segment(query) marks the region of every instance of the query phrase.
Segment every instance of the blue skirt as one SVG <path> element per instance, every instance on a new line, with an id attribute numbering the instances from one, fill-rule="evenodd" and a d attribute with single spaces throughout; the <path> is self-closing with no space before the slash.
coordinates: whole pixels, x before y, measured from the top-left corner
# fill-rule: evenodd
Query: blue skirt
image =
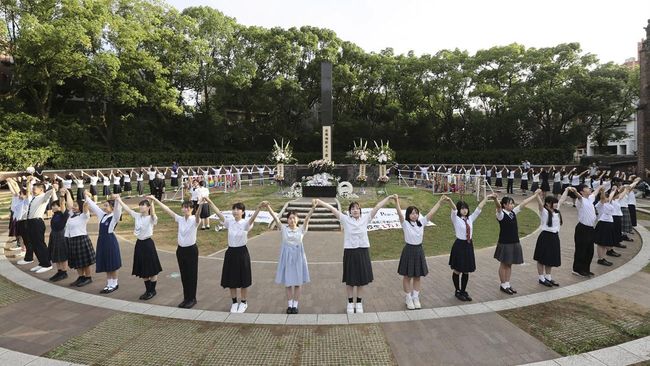
<path id="1" fill-rule="evenodd" d="M 309 274 L 307 261 L 303 245 L 294 245 L 282 244 L 276 273 L 275 282 L 278 284 L 282 284 L 285 286 L 299 286 L 304 284 L 310 282 L 310 278 Z"/>
<path id="2" fill-rule="evenodd" d="M 119 245 L 115 235 L 111 233 L 112 234 L 104 235 L 100 234 L 97 241 L 96 254 L 96 273 L 117 271 L 122 265 Z"/>

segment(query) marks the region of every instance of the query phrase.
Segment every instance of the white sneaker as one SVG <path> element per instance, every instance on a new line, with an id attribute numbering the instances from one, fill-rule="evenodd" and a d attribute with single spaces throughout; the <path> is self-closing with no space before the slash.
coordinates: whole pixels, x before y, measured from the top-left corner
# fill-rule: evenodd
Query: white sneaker
<path id="1" fill-rule="evenodd" d="M 244 313 L 246 310 L 248 305 L 246 304 L 248 303 L 240 303 L 238 308 L 237 313 Z"/>
<path id="2" fill-rule="evenodd" d="M 357 302 L 355 306 L 355 311 L 357 314 L 361 314 L 365 311 L 363 311 L 363 306 L 361 302 Z"/>
<path id="3" fill-rule="evenodd" d="M 36 266 L 30 269 L 31 272 L 35 272 L 43 268 L 44 267 L 42 267 L 39 265 Z"/>
<path id="4" fill-rule="evenodd" d="M 10 251 L 16 251 L 21 250 L 23 249 L 19 246 L 15 247 L 9 248 Z"/>
<path id="5" fill-rule="evenodd" d="M 405 295 L 405 300 L 406 306 L 408 310 L 414 310 L 415 308 L 414 302 L 412 297 L 409 295 Z"/>
<path id="6" fill-rule="evenodd" d="M 237 313 L 238 311 L 238 309 L 239 303 L 234 303 L 231 305 L 231 309 L 230 312 L 233 313 Z"/>
<path id="7" fill-rule="evenodd" d="M 421 309 L 421 304 L 419 300 L 419 297 L 413 297 L 412 299 L 415 309 Z"/>
<path id="8" fill-rule="evenodd" d="M 347 313 L 350 314 L 354 314 L 355 306 L 354 308 L 354 303 L 352 303 L 348 302 L 347 305 Z"/>
<path id="9" fill-rule="evenodd" d="M 18 265 L 23 265 L 33 263 L 33 259 L 32 261 L 27 261 L 23 259 L 22 259 L 17 262 Z"/>
<path id="10" fill-rule="evenodd" d="M 50 266 L 48 267 L 42 267 L 36 271 L 34 271 L 38 274 L 44 273 L 52 269 L 54 267 Z"/>

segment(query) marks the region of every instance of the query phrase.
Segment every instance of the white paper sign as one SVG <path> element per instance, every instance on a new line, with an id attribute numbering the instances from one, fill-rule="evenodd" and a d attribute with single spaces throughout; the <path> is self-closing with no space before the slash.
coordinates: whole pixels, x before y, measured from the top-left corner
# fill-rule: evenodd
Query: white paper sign
<path id="1" fill-rule="evenodd" d="M 393 229 L 401 229 L 402 227 L 396 210 L 391 208 L 381 208 L 377 213 L 373 219 L 368 226 L 368 231 L 382 230 Z M 373 208 L 362 208 L 362 215 L 369 215 Z M 435 226 L 433 223 L 429 222 L 427 226 Z M 403 214 L 405 215 L 406 210 L 402 210 Z M 420 215 L 420 220 L 424 217 Z"/>
<path id="2" fill-rule="evenodd" d="M 273 218 L 268 211 L 260 211 L 257 216 L 255 220 L 256 223 L 262 223 L 269 224 L 273 222 Z M 232 211 L 221 211 L 223 215 L 226 219 L 233 218 Z M 254 211 L 246 210 L 246 218 L 249 219 L 253 215 Z M 213 213 L 210 217 L 211 220 L 219 221 L 219 218 Z"/>

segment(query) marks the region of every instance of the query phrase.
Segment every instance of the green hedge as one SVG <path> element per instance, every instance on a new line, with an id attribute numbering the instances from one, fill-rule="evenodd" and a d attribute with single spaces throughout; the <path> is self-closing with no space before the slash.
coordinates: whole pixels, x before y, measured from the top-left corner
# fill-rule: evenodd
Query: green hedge
<path id="1" fill-rule="evenodd" d="M 222 152 L 204 153 L 167 151 L 157 152 L 102 152 L 98 151 L 86 152 L 76 151 L 58 155 L 50 159 L 46 165 L 46 169 L 65 169 L 74 168 L 78 169 L 108 167 L 130 167 L 154 165 L 158 166 L 169 166 L 174 160 L 183 165 L 254 164 L 272 164 L 268 159 L 269 152 Z M 397 159 L 399 163 L 465 163 L 517 164 L 523 159 L 527 159 L 533 164 L 566 164 L 571 162 L 572 156 L 572 149 L 531 149 L 525 150 L 514 149 L 510 150 L 464 151 L 397 151 Z M 313 160 L 322 158 L 321 151 L 315 152 L 296 152 L 295 156 L 299 163 L 305 164 Z M 345 157 L 345 152 L 335 152 L 332 159 L 338 163 L 350 162 Z"/>

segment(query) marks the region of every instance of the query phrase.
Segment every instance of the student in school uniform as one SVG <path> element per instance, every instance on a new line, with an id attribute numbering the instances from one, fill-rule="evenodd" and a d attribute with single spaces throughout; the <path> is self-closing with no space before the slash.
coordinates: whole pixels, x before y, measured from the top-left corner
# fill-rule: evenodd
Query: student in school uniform
<path id="1" fill-rule="evenodd" d="M 613 222 L 613 247 L 622 248 L 626 248 L 626 245 L 622 244 L 622 224 L 623 216 L 620 199 L 628 193 L 623 191 L 625 190 L 620 185 L 620 180 L 612 187 L 616 187 L 616 193 L 610 202 L 614 209 L 612 214 Z M 613 257 L 619 257 L 622 255 L 615 251 L 612 247 L 606 254 Z"/>
<path id="2" fill-rule="evenodd" d="M 488 169 L 484 164 L 483 167 L 483 168 L 485 172 L 485 178 L 488 185 L 492 185 L 492 179 L 493 169 L 495 169 L 495 167 L 494 166 Z"/>
<path id="3" fill-rule="evenodd" d="M 575 228 L 574 236 L 575 248 L 572 274 L 583 277 L 590 277 L 594 275 L 590 270 L 590 266 L 594 254 L 595 226 L 598 218 L 597 217 L 594 205 L 596 198 L 600 193 L 601 188 L 597 189 L 592 192 L 591 188 L 585 185 L 581 185 L 576 189 L 570 186 L 569 190 L 578 196 L 576 202 L 576 206 L 578 210 L 578 223 Z"/>
<path id="4" fill-rule="evenodd" d="M 23 249 L 15 257 L 22 257 L 26 256 L 27 247 L 29 246 L 26 227 L 27 211 L 28 208 L 27 193 L 26 189 L 21 187 L 14 178 L 7 178 L 7 183 L 12 194 L 11 211 L 13 213 L 14 225 L 14 233 L 19 248 Z M 23 258 L 16 263 L 19 265 L 23 265 L 32 263 L 32 260 L 28 261 Z"/>
<path id="5" fill-rule="evenodd" d="M 131 176 L 133 172 L 132 169 L 129 173 L 124 173 L 120 170 L 117 171 L 122 175 L 123 183 L 124 183 L 123 194 L 128 198 L 132 196 L 132 189 Z"/>
<path id="6" fill-rule="evenodd" d="M 114 292 L 119 288 L 118 279 L 118 271 L 122 265 L 119 244 L 114 232 L 116 226 L 120 219 L 122 210 L 121 205 L 115 205 L 115 199 L 118 195 L 114 195 L 112 200 L 107 200 L 101 208 L 92 200 L 88 192 L 86 199 L 87 204 L 99 220 L 99 231 L 96 248 L 96 273 L 106 272 L 107 284 L 99 293 L 106 294 Z"/>
<path id="7" fill-rule="evenodd" d="M 597 254 L 598 258 L 597 263 L 606 266 L 612 266 L 612 262 L 608 261 L 605 257 L 613 247 L 616 240 L 614 234 L 615 234 L 613 214 L 614 214 L 616 210 L 611 202 L 616 194 L 616 186 L 612 187 L 610 195 L 606 197 L 605 188 L 600 188 L 600 196 L 596 208 L 598 215 L 598 221 L 595 230 L 595 237 L 594 241 L 597 246 Z"/>
<path id="8" fill-rule="evenodd" d="M 192 215 L 195 215 L 197 212 L 199 201 L 200 186 L 198 180 L 199 179 L 193 179 L 191 184 L 190 193 L 190 198 L 192 205 Z M 199 216 L 200 218 L 200 215 L 196 215 Z"/>
<path id="9" fill-rule="evenodd" d="M 553 182 L 552 193 L 557 196 L 563 192 L 562 187 L 562 176 L 564 169 L 565 168 L 557 169 L 553 166 Z"/>
<path id="10" fill-rule="evenodd" d="M 586 170 L 578 174 L 575 172 L 576 168 L 575 167 L 572 171 L 573 173 L 569 175 L 570 179 L 570 182 L 571 186 L 577 190 L 578 187 L 581 183 L 581 181 L 585 175 L 590 171 Z M 575 195 L 572 199 L 573 203 L 573 207 L 576 207 L 576 199 Z"/>
<path id="11" fill-rule="evenodd" d="M 252 216 L 247 221 L 245 218 L 245 206 L 242 202 L 235 203 L 232 207 L 232 213 L 233 217 L 226 219 L 219 209 L 209 198 L 205 198 L 212 208 L 224 227 L 228 230 L 228 248 L 224 256 L 221 281 L 221 287 L 229 289 L 231 295 L 232 303 L 230 313 L 244 313 L 248 307 L 247 298 L 247 289 L 251 286 L 252 282 L 250 256 L 246 245 L 248 233 L 253 227 L 256 218 L 264 204 L 259 204 Z M 237 290 L 239 290 L 240 295 L 238 303 Z"/>
<path id="12" fill-rule="evenodd" d="M 182 216 L 177 214 L 168 207 L 154 197 L 153 201 L 157 204 L 168 214 L 173 217 L 178 226 L 177 244 L 176 255 L 180 273 L 183 290 L 183 301 L 177 306 L 180 308 L 191 308 L 195 306 L 197 302 L 196 295 L 197 289 L 198 267 L 198 259 L 199 255 L 198 248 L 196 244 L 197 238 L 197 231 L 200 220 L 198 216 L 192 215 L 193 205 L 189 202 L 185 201 L 181 204 Z M 201 202 L 199 207 L 207 203 Z"/>
<path id="13" fill-rule="evenodd" d="M 177 164 L 176 166 L 173 165 L 170 171 L 170 173 L 171 183 L 170 183 L 173 190 L 176 191 L 178 190 L 179 183 L 178 178 L 178 168 Z"/>
<path id="14" fill-rule="evenodd" d="M 299 314 L 298 307 L 302 286 L 310 281 L 307 259 L 304 248 L 303 239 L 308 230 L 309 221 L 316 207 L 316 203 L 313 199 L 311 208 L 305 218 L 302 226 L 298 226 L 299 219 L 296 211 L 290 210 L 286 213 L 287 225 L 283 224 L 268 202 L 264 202 L 265 206 L 281 232 L 281 247 L 275 279 L 275 283 L 284 285 L 286 289 L 288 304 L 286 314 Z"/>
<path id="15" fill-rule="evenodd" d="M 511 170 L 504 166 L 506 170 L 507 174 L 507 194 L 514 194 L 514 184 L 515 174 L 517 170 L 521 169 L 517 168 Z"/>
<path id="16" fill-rule="evenodd" d="M 43 183 L 33 183 L 35 177 L 28 177 L 27 196 L 27 211 L 26 230 L 29 243 L 33 249 L 33 253 L 36 254 L 39 264 L 29 270 L 38 274 L 47 272 L 53 268 L 45 242 L 45 225 L 43 218 L 47 205 L 53 193 L 58 189 L 58 185 L 52 186 L 54 187 L 46 192 Z M 25 257 L 25 261 L 29 261 L 33 260 L 28 249 Z"/>
<path id="17" fill-rule="evenodd" d="M 505 167 L 500 170 L 497 169 L 496 171 L 496 175 L 495 186 L 497 187 L 497 191 L 499 191 L 501 187 L 502 189 L 503 184 L 502 175 L 503 177 L 503 172 L 505 169 Z"/>
<path id="18" fill-rule="evenodd" d="M 92 283 L 91 267 L 96 261 L 96 253 L 87 232 L 87 225 L 90 218 L 89 211 L 89 205 L 78 206 L 78 202 L 72 200 L 72 197 L 66 189 L 65 195 L 66 209 L 68 212 L 68 218 L 66 222 L 64 234 L 68 258 L 68 266 L 77 271 L 78 278 L 69 286 L 82 287 Z"/>
<path id="19" fill-rule="evenodd" d="M 499 203 L 495 195 L 494 199 L 496 206 L 496 217 L 500 227 L 498 241 L 494 256 L 500 263 L 499 270 L 499 278 L 501 282 L 500 289 L 503 292 L 510 295 L 518 293 L 510 284 L 512 264 L 521 264 L 524 262 L 522 248 L 519 240 L 517 219 L 516 215 L 530 202 L 535 199 L 535 195 L 532 195 L 515 207 L 515 201 L 510 197 L 504 196 Z M 534 193 L 539 195 L 539 192 Z"/>
<path id="20" fill-rule="evenodd" d="M 419 297 L 421 289 L 421 277 L 425 277 L 429 272 L 425 254 L 422 245 L 425 226 L 429 223 L 439 208 L 442 202 L 442 198 L 434 205 L 426 215 L 421 218 L 419 209 L 414 206 L 407 207 L 405 214 L 402 213 L 398 195 L 391 196 L 395 202 L 397 214 L 403 230 L 405 243 L 400 258 L 397 271 L 402 277 L 402 281 L 404 293 L 405 303 L 408 310 L 421 309 L 421 303 Z"/>
<path id="21" fill-rule="evenodd" d="M 455 205 L 451 198 L 444 196 L 443 199 L 450 205 L 451 211 L 451 220 L 454 228 L 456 239 L 452 247 L 449 260 L 449 264 L 452 270 L 452 279 L 455 289 L 455 297 L 461 301 L 472 301 L 472 299 L 466 290 L 469 278 L 469 274 L 476 270 L 473 242 L 473 222 L 477 219 L 488 199 L 495 199 L 496 195 L 487 195 L 479 204 L 477 208 L 470 214 L 469 205 L 464 201 L 458 201 Z"/>
<path id="22" fill-rule="evenodd" d="M 631 225 L 632 227 L 636 227 L 637 225 L 636 198 L 636 194 L 635 191 L 636 185 L 634 185 L 628 194 L 627 200 L 628 204 L 628 207 L 630 215 Z M 639 179 L 639 184 L 640 182 L 640 178 L 636 178 Z"/>
<path id="23" fill-rule="evenodd" d="M 623 241 L 634 241 L 629 236 L 633 234 L 632 215 L 632 211 L 630 208 L 630 194 L 634 189 L 640 180 L 641 179 L 637 178 L 628 185 L 624 187 L 627 191 L 626 195 L 620 194 L 619 202 L 621 207 L 622 215 L 622 233 L 621 237 Z"/>
<path id="24" fill-rule="evenodd" d="M 96 173 L 102 177 L 102 186 L 103 184 L 102 191 L 103 195 L 105 199 L 109 199 L 111 195 L 110 182 L 110 177 L 106 176 L 102 172 L 98 170 Z M 93 200 L 97 199 L 98 198 L 94 197 Z"/>
<path id="25" fill-rule="evenodd" d="M 201 210 L 199 214 L 201 221 L 202 227 L 201 225 L 201 230 L 210 230 L 210 225 L 209 218 L 211 214 L 209 205 L 203 205 Z M 208 181 L 201 181 L 198 183 L 197 196 L 196 194 L 197 200 L 197 209 L 198 207 L 198 202 L 203 201 L 204 198 L 209 198 L 210 193 L 207 185 Z"/>
<path id="26" fill-rule="evenodd" d="M 50 221 L 50 231 L 48 243 L 48 250 L 51 261 L 53 262 L 57 270 L 56 274 L 49 278 L 49 281 L 54 282 L 64 279 L 68 277 L 67 273 L 68 255 L 67 245 L 65 239 L 65 228 L 70 213 L 61 206 L 61 202 L 58 200 L 52 203 L 53 216 Z M 65 192 L 67 197 L 67 190 Z"/>
<path id="27" fill-rule="evenodd" d="M 568 187 L 563 193 L 559 200 L 551 195 L 547 196 L 542 200 L 544 194 L 540 189 L 536 195 L 540 216 L 541 226 L 542 230 L 539 235 L 535 247 L 533 259 L 537 262 L 538 278 L 538 283 L 547 287 L 559 286 L 559 283 L 552 279 L 551 271 L 553 267 L 560 267 L 561 263 L 561 254 L 559 232 L 561 226 L 563 222 L 559 209 L 566 199 L 570 190 L 576 190 L 572 187 Z"/>
<path id="28" fill-rule="evenodd" d="M 157 294 L 156 289 L 158 275 L 162 269 L 155 245 L 152 239 L 154 226 L 158 224 L 158 218 L 156 214 L 154 205 L 151 202 L 154 196 L 150 196 L 138 203 L 138 213 L 126 205 L 120 196 L 116 196 L 116 204 L 123 208 L 134 220 L 134 234 L 137 238 L 134 249 L 132 275 L 136 276 L 144 280 L 145 292 L 138 298 L 141 300 L 149 300 Z"/>
<path id="29" fill-rule="evenodd" d="M 84 176 L 88 177 L 89 181 L 89 190 L 94 200 L 97 200 L 98 192 L 97 188 L 97 184 L 99 180 L 99 176 L 96 171 L 95 175 L 90 175 L 86 173 L 83 171 L 81 171 L 81 178 L 83 179 Z"/>
<path id="30" fill-rule="evenodd" d="M 157 175 L 158 169 L 153 167 L 154 166 L 150 166 L 146 171 L 148 179 L 148 182 L 151 194 L 153 194 L 154 190 L 154 179 L 155 181 Z"/>
<path id="31" fill-rule="evenodd" d="M 540 185 L 540 179 L 541 171 L 537 171 L 537 172 L 533 169 L 530 170 L 530 171 L 532 175 L 532 183 L 530 189 L 531 192 L 534 192 L 541 188 Z"/>
<path id="32" fill-rule="evenodd" d="M 526 170 L 521 170 L 520 168 L 521 173 L 520 184 L 520 188 L 522 192 L 522 195 L 525 196 L 527 195 L 528 186 L 529 172 Z"/>
<path id="33" fill-rule="evenodd" d="M 84 185 L 83 175 L 81 175 L 78 179 L 77 177 L 74 173 L 70 173 L 70 175 L 76 188 L 76 201 L 78 202 L 79 206 L 83 206 L 84 201 L 85 197 L 84 190 L 85 190 Z"/>
<path id="34" fill-rule="evenodd" d="M 349 206 L 347 215 L 342 213 L 336 208 L 329 204 L 318 199 L 317 204 L 330 210 L 339 220 L 343 228 L 344 238 L 343 275 L 342 280 L 346 285 L 348 300 L 346 312 L 349 314 L 355 313 L 363 313 L 362 297 L 363 287 L 374 280 L 369 250 L 370 245 L 368 237 L 368 231 L 367 227 L 378 211 L 388 202 L 391 197 L 389 196 L 381 200 L 371 211 L 369 215 L 361 215 L 361 208 L 358 202 L 351 202 Z M 356 289 L 356 303 L 353 302 L 355 289 Z"/>
<path id="35" fill-rule="evenodd" d="M 136 173 L 136 180 L 138 197 L 142 197 L 144 194 L 144 175 L 145 173 L 143 169 L 140 169 L 140 171 Z"/>
<path id="36" fill-rule="evenodd" d="M 556 197 L 562 194 L 566 189 L 566 188 L 570 186 L 570 178 L 575 171 L 576 169 L 574 168 L 568 172 L 563 171 L 562 173 L 561 186 L 561 191 L 556 194 L 555 193 Z"/>
<path id="37" fill-rule="evenodd" d="M 114 195 L 120 194 L 122 191 L 121 181 L 122 177 L 122 173 L 118 170 L 115 174 L 111 169 L 110 176 L 113 182 L 113 189 L 112 191 Z"/>
<path id="38" fill-rule="evenodd" d="M 546 169 L 546 168 L 542 167 L 539 172 L 539 177 L 540 183 L 541 181 L 540 187 L 544 193 L 550 192 L 551 188 L 549 182 L 549 177 L 550 179 L 549 173 Z M 533 192 L 537 189 L 533 190 L 530 190 Z"/>

